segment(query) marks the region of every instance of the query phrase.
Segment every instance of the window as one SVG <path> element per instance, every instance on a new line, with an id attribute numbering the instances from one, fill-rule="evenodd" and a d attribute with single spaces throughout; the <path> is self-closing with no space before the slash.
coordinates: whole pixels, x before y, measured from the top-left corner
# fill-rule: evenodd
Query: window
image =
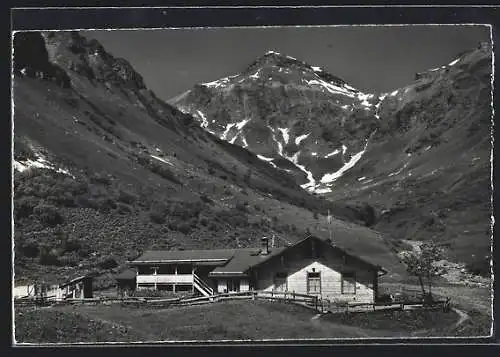
<path id="1" fill-rule="evenodd" d="M 318 272 L 308 272 L 307 275 L 307 290 L 308 294 L 320 294 L 321 292 L 321 280 L 320 273 Z"/>
<path id="2" fill-rule="evenodd" d="M 342 284 L 341 288 L 342 294 L 355 294 L 356 292 L 356 282 L 355 273 L 353 272 L 344 272 L 343 274 L 342 272 L 342 277 L 341 284 Z"/>
<path id="3" fill-rule="evenodd" d="M 283 292 L 287 291 L 287 273 L 285 272 L 277 272 L 274 278 L 274 287 L 276 291 L 279 291 Z"/>

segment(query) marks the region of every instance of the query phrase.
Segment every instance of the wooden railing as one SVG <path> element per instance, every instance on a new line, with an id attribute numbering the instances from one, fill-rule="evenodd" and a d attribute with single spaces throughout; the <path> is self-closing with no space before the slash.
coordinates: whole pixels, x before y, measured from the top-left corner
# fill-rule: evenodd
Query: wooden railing
<path id="1" fill-rule="evenodd" d="M 15 299 L 15 304 L 22 305 L 78 304 L 112 304 L 117 303 L 135 306 L 164 307 L 185 306 L 212 303 L 220 301 L 244 299 L 273 301 L 299 304 L 323 313 L 329 312 L 334 313 L 345 313 L 362 311 L 393 310 L 402 310 L 414 308 L 445 309 L 449 309 L 450 305 L 450 300 L 435 301 L 432 305 L 425 306 L 420 302 L 390 303 L 381 304 L 367 303 L 359 303 L 333 302 L 327 299 L 322 299 L 316 296 L 290 292 L 262 291 L 248 291 L 244 292 L 223 293 L 191 298 L 169 298 L 147 297 L 105 297 L 78 299 L 72 299 L 72 298 L 61 300 L 50 298 L 41 299 L 37 298 L 23 298 Z"/>
<path id="2" fill-rule="evenodd" d="M 208 297 L 214 294 L 214 290 L 204 281 L 197 275 L 193 272 L 193 285 L 204 295 Z"/>

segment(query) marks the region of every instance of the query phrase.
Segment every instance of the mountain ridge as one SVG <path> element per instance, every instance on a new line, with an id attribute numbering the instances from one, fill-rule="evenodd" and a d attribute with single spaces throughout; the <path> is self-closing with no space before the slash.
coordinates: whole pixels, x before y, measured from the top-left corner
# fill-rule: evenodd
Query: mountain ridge
<path id="1" fill-rule="evenodd" d="M 303 188 L 336 202 L 372 206 L 376 217 L 374 227 L 396 237 L 420 240 L 437 238 L 449 247 L 454 259 L 481 264 L 490 254 L 490 169 L 492 105 L 492 45 L 484 41 L 476 48 L 463 51 L 448 64 L 415 74 L 415 82 L 387 93 L 350 92 L 346 82 L 322 83 L 314 74 L 313 66 L 288 56 L 274 53 L 261 57 L 239 73 L 220 80 L 198 85 L 168 102 L 198 119 L 204 128 L 224 139 L 253 151 L 262 160 L 280 170 L 290 173 Z M 458 218 L 463 203 L 467 201 L 473 214 L 467 219 Z M 288 67 L 275 66 L 276 60 L 294 64 Z"/>

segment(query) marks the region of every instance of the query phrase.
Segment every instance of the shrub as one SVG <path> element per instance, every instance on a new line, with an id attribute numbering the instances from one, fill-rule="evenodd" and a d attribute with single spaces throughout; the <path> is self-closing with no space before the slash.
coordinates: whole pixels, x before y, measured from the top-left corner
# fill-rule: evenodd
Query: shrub
<path id="1" fill-rule="evenodd" d="M 77 252 L 78 256 L 82 258 L 86 258 L 89 257 L 92 251 L 91 247 L 87 244 L 82 244 L 80 248 Z"/>
<path id="2" fill-rule="evenodd" d="M 117 212 L 120 214 L 129 214 L 133 212 L 133 207 L 127 204 L 122 203 L 118 202 L 120 203 L 117 203 Z"/>
<path id="3" fill-rule="evenodd" d="M 213 202 L 207 195 L 203 194 L 200 197 L 201 200 L 206 203 L 211 203 Z"/>
<path id="4" fill-rule="evenodd" d="M 57 251 L 58 250 L 52 249 L 49 247 L 45 246 L 40 249 L 39 256 L 39 263 L 42 265 L 49 265 L 60 266 L 59 255 Z"/>
<path id="5" fill-rule="evenodd" d="M 81 242 L 77 239 L 72 238 L 74 239 L 69 239 L 65 240 L 63 244 L 63 248 L 65 252 L 72 252 L 79 251 L 82 247 L 82 246 Z"/>
<path id="6" fill-rule="evenodd" d="M 485 277 L 490 277 L 491 272 L 490 259 L 488 256 L 487 258 L 483 259 L 479 259 L 467 264 L 466 266 L 466 270 L 475 275 L 479 275 Z"/>
<path id="7" fill-rule="evenodd" d="M 94 200 L 89 200 L 89 202 L 92 206 L 96 206 L 98 211 L 104 212 L 108 212 L 112 210 L 113 209 L 117 208 L 117 204 L 116 203 L 112 198 L 108 197 L 101 197 L 103 198 L 98 198 Z M 90 202 L 95 201 L 92 203 Z"/>
<path id="8" fill-rule="evenodd" d="M 22 197 L 20 198 L 15 200 L 14 205 L 14 214 L 16 219 L 20 219 L 29 217 L 33 213 L 34 207 L 36 207 L 38 203 L 38 200 L 31 197 Z"/>
<path id="9" fill-rule="evenodd" d="M 235 208 L 239 211 L 244 212 L 248 212 L 248 209 L 246 204 L 241 202 L 237 202 L 239 203 L 236 203 Z M 246 203 L 248 204 L 247 201 Z"/>
<path id="10" fill-rule="evenodd" d="M 157 210 L 152 210 L 154 211 L 150 211 L 149 214 L 150 220 L 154 223 L 158 224 L 162 224 L 165 223 L 166 219 L 165 218 L 165 214 Z"/>
<path id="11" fill-rule="evenodd" d="M 137 196 L 129 192 L 122 190 L 120 190 L 118 194 L 118 196 L 117 200 L 120 202 L 127 204 L 132 204 L 136 202 L 137 198 Z"/>
<path id="12" fill-rule="evenodd" d="M 44 224 L 53 227 L 59 224 L 63 223 L 63 218 L 56 207 L 52 205 L 41 204 L 33 208 L 33 213 L 38 216 L 39 220 Z"/>
<path id="13" fill-rule="evenodd" d="M 76 205 L 80 207 L 87 208 L 95 209 L 95 210 L 99 209 L 99 203 L 94 199 L 89 198 L 84 196 L 78 196 L 75 200 Z"/>
<path id="14" fill-rule="evenodd" d="M 111 184 L 111 178 L 106 175 L 102 173 L 94 173 L 90 178 L 90 182 L 98 184 L 100 184 L 108 186 Z"/>
<path id="15" fill-rule="evenodd" d="M 34 258 L 38 256 L 40 252 L 40 248 L 38 243 L 35 239 L 31 238 L 26 240 L 21 244 L 20 245 L 20 251 L 25 257 Z"/>
<path id="16" fill-rule="evenodd" d="M 98 262 L 98 266 L 103 269 L 111 269 L 117 267 L 118 265 L 117 261 L 112 257 L 107 257 L 102 259 Z"/>

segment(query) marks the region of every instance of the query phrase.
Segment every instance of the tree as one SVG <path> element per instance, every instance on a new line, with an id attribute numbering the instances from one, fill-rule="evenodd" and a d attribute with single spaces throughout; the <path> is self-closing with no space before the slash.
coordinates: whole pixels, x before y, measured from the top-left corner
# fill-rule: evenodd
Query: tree
<path id="1" fill-rule="evenodd" d="M 406 266 L 407 272 L 411 275 L 418 277 L 424 299 L 432 299 L 432 293 L 431 289 L 432 285 L 432 278 L 443 274 L 444 272 L 441 268 L 436 265 L 436 262 L 442 259 L 444 254 L 442 249 L 433 241 L 429 241 L 421 244 L 419 248 L 411 252 L 404 254 L 402 259 Z M 425 291 L 424 280 L 427 280 L 428 292 Z"/>

